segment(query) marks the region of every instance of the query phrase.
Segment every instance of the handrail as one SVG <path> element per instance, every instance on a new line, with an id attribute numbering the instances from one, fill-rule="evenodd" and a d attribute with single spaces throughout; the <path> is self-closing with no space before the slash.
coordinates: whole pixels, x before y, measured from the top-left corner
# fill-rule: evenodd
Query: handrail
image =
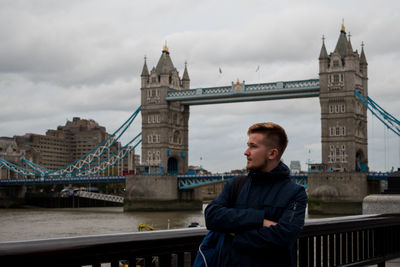
<path id="1" fill-rule="evenodd" d="M 0 261 L 3 266 L 80 266 L 86 265 L 100 266 L 100 263 L 111 263 L 111 266 L 118 266 L 126 261 L 133 263 L 129 265 L 152 266 L 152 261 L 158 261 L 159 266 L 190 266 L 196 254 L 199 245 L 208 230 L 203 227 L 183 229 L 88 236 L 25 241 L 5 242 L 0 242 Z M 400 214 L 382 214 L 378 215 L 366 215 L 307 220 L 304 228 L 297 242 L 298 266 L 361 266 L 371 264 L 383 263 L 388 260 L 400 257 Z"/>

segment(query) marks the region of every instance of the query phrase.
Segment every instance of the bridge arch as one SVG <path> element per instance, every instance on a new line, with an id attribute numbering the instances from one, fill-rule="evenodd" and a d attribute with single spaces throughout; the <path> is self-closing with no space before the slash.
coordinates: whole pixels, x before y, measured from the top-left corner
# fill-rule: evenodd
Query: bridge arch
<path id="1" fill-rule="evenodd" d="M 363 151 L 364 150 L 358 149 L 355 156 L 356 161 L 355 164 L 356 171 L 360 172 L 366 172 L 367 170 L 367 162 L 365 154 Z"/>
<path id="2" fill-rule="evenodd" d="M 171 157 L 168 159 L 167 172 L 169 174 L 178 174 L 178 161 L 175 157 Z"/>

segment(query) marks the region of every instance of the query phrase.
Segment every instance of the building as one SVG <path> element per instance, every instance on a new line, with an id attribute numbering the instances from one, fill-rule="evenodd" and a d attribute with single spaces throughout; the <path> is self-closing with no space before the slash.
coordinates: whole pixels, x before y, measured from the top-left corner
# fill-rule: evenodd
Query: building
<path id="1" fill-rule="evenodd" d="M 296 160 L 297 161 L 291 161 L 290 163 L 290 167 L 291 173 L 300 173 L 301 171 L 301 166 L 300 161 Z"/>
<path id="2" fill-rule="evenodd" d="M 367 63 L 363 46 L 360 54 L 352 48 L 350 37 L 346 35 L 345 27 L 342 25 L 339 38 L 334 51 L 328 55 L 324 41 L 320 52 L 319 62 L 320 95 L 321 117 L 322 164 L 327 166 L 327 171 L 335 171 L 350 172 L 367 171 L 368 167 L 367 126 L 367 108 L 355 97 L 354 90 L 356 90 L 366 98 L 368 95 L 368 82 Z"/>
<path id="3" fill-rule="evenodd" d="M 107 139 L 111 135 L 106 132 L 105 127 L 101 126 L 93 120 L 80 119 L 79 117 L 74 117 L 72 121 L 67 121 L 64 126 L 58 126 L 56 130 L 51 129 L 47 131 L 45 135 L 29 133 L 22 136 L 15 136 L 14 138 L 19 148 L 26 150 L 29 149 L 36 152 L 36 157 L 28 156 L 25 158 L 41 166 L 51 170 L 55 170 L 63 167 L 81 158 L 90 152 Z M 134 168 L 134 157 L 130 155 L 125 158 L 123 169 Z M 116 152 L 121 146 L 119 142 L 115 142 L 108 153 L 107 151 L 101 158 L 104 159 Z M 135 154 L 134 151 L 130 153 Z"/>
<path id="4" fill-rule="evenodd" d="M 186 64 L 182 78 L 179 77 L 179 73 L 172 63 L 167 45 L 165 45 L 157 65 L 149 73 L 145 59 L 141 77 L 141 87 L 142 141 L 142 167 L 145 172 L 169 174 L 182 174 L 186 173 L 188 164 L 188 132 L 189 106 L 180 104 L 179 102 L 167 102 L 166 97 L 169 90 L 182 90 L 189 89 L 190 85 L 190 81 Z"/>
<path id="5" fill-rule="evenodd" d="M 17 144 L 13 138 L 7 137 L 0 137 L 0 158 L 5 160 L 17 166 L 20 161 L 20 158 L 25 156 L 25 151 L 20 150 Z M 16 174 L 11 172 L 6 168 L 5 168 L 0 165 L 0 179 L 7 178 L 12 178 L 16 177 Z"/>

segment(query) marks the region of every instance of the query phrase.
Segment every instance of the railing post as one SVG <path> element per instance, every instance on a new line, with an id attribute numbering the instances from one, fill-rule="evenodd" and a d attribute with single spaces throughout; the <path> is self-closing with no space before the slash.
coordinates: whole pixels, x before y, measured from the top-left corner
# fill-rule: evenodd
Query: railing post
<path id="1" fill-rule="evenodd" d="M 308 255 L 308 237 L 301 237 L 299 241 L 299 262 L 299 267 L 307 267 L 309 266 Z"/>
<path id="2" fill-rule="evenodd" d="M 315 258 L 316 262 L 315 266 L 317 267 L 321 267 L 321 240 L 322 236 L 316 236 L 316 244 L 315 248 L 316 252 L 316 256 Z"/>
<path id="3" fill-rule="evenodd" d="M 310 267 L 314 266 L 315 262 L 314 261 L 314 236 L 312 236 L 308 238 L 308 266 Z"/>
<path id="4" fill-rule="evenodd" d="M 335 247 L 334 243 L 335 239 L 335 235 L 334 234 L 330 234 L 329 237 L 329 266 L 334 266 L 335 252 Z"/>
<path id="5" fill-rule="evenodd" d="M 328 266 L 328 237 L 327 235 L 323 235 L 323 248 L 322 246 L 323 252 L 323 267 Z"/>

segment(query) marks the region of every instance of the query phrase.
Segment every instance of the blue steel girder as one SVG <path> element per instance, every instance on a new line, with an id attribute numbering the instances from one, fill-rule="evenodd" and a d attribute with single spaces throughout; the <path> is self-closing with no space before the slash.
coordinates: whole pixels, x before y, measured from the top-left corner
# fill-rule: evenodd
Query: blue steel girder
<path id="1" fill-rule="evenodd" d="M 383 172 L 368 172 L 367 175 L 367 180 L 387 180 L 390 173 L 386 172 L 382 173 Z"/>
<path id="2" fill-rule="evenodd" d="M 242 84 L 232 84 L 231 86 L 227 86 L 181 90 L 169 90 L 166 99 L 168 101 L 179 101 L 185 105 L 196 105 L 209 104 L 226 103 L 252 101 L 298 98 L 318 97 L 320 92 L 319 79 L 310 79 L 308 80 L 303 80 L 293 81 L 252 84 L 247 85 L 243 82 Z"/>
<path id="3" fill-rule="evenodd" d="M 191 189 L 202 186 L 218 183 L 220 183 L 238 176 L 242 175 L 244 174 L 214 174 L 210 175 L 178 175 L 178 189 L 180 190 Z M 308 187 L 307 180 L 307 174 L 292 174 L 291 177 L 292 181 L 307 188 Z"/>
<path id="4" fill-rule="evenodd" d="M 178 178 L 178 186 L 179 190 L 188 189 L 206 185 L 211 184 L 219 183 L 232 178 L 238 176 L 237 174 L 231 174 L 225 175 L 221 174 L 217 174 L 215 175 L 179 175 Z"/>
<path id="5" fill-rule="evenodd" d="M 50 177 L 33 178 L 13 179 L 0 179 L 0 186 L 28 185 L 39 184 L 54 184 L 87 183 L 110 183 L 125 182 L 125 176 L 79 176 L 77 177 Z"/>

